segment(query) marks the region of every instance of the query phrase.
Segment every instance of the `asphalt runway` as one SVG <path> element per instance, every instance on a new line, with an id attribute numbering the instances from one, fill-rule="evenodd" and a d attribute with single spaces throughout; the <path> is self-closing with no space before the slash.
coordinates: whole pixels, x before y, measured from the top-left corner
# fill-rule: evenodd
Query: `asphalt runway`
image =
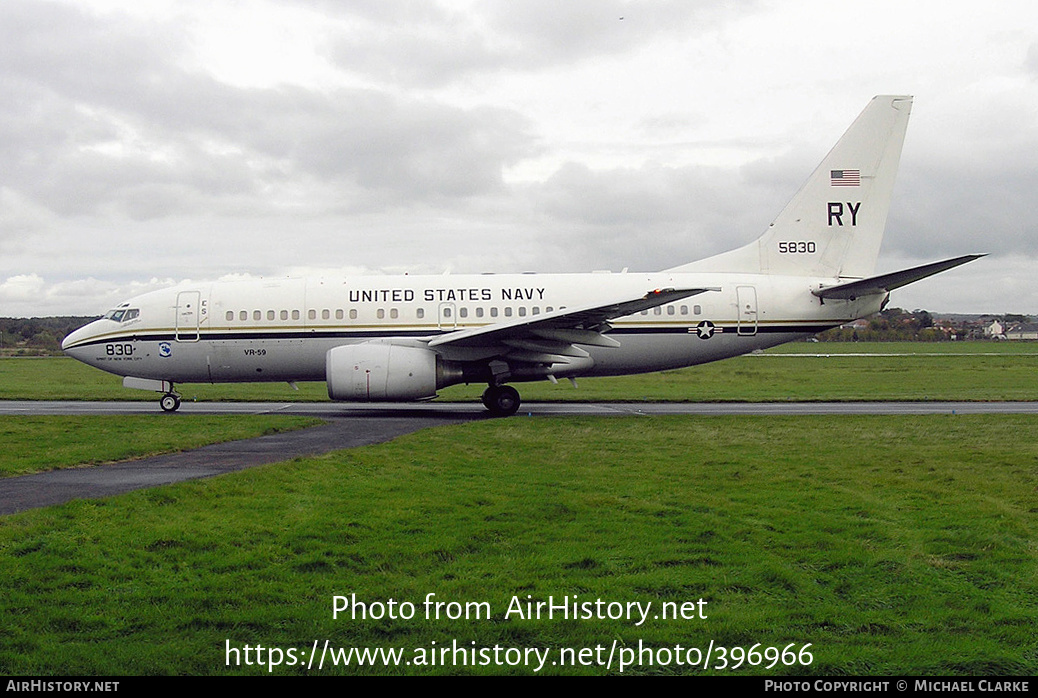
<path id="1" fill-rule="evenodd" d="M 1038 414 L 1038 402 L 963 402 L 795 402 L 749 403 L 726 402 L 712 403 L 588 403 L 568 402 L 523 404 L 516 416 L 594 415 L 809 415 L 857 414 L 896 415 L 919 414 Z M 369 424 L 371 419 L 387 417 L 426 419 L 470 420 L 490 418 L 479 402 L 459 403 L 434 402 L 420 403 L 377 403 L 362 405 L 327 402 L 314 403 L 240 402 L 185 402 L 179 410 L 169 418 L 193 414 L 279 414 L 313 416 L 328 419 L 364 419 Z M 162 414 L 156 402 L 22 401 L 0 401 L 0 415 L 83 415 Z"/>
<path id="2" fill-rule="evenodd" d="M 31 475 L 0 479 L 0 515 L 63 503 L 75 499 L 98 498 L 176 482 L 207 477 L 291 459 L 382 442 L 425 428 L 491 418 L 479 403 L 376 404 L 359 407 L 333 403 L 184 403 L 177 414 L 163 415 L 155 402 L 66 402 L 0 401 L 0 415 L 111 415 L 154 414 L 168 419 L 189 418 L 193 414 L 279 414 L 315 416 L 327 420 L 327 424 L 302 430 L 213 445 L 194 450 L 114 464 L 51 471 Z M 900 415 L 927 414 L 1038 414 L 1038 402 L 886 402 L 878 403 L 533 403 L 523 406 L 514 418 L 567 415 L 597 416 L 636 415 L 836 415 L 847 414 Z"/>

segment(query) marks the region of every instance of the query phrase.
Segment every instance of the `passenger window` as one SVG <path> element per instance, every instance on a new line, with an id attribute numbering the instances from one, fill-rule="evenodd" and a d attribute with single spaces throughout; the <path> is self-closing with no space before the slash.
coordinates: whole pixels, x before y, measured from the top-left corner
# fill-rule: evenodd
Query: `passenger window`
<path id="1" fill-rule="evenodd" d="M 510 307 L 505 307 L 504 310 L 504 316 L 507 317 L 512 317 L 513 311 L 514 310 Z"/>
<path id="2" fill-rule="evenodd" d="M 344 319 L 344 311 L 341 309 L 337 309 L 335 313 L 335 319 L 340 320 Z"/>
<path id="3" fill-rule="evenodd" d="M 297 322 L 300 318 L 300 311 L 298 310 L 293 310 L 291 314 L 293 320 L 297 320 Z"/>
<path id="4" fill-rule="evenodd" d="M 462 318 L 467 318 L 468 316 L 468 309 L 465 307 L 463 307 L 459 309 L 459 316 Z"/>
<path id="5" fill-rule="evenodd" d="M 675 315 L 675 310 L 674 306 L 670 305 L 668 306 L 667 307 L 667 314 L 671 316 Z"/>
<path id="6" fill-rule="evenodd" d="M 681 315 L 688 315 L 688 307 L 687 305 L 683 305 L 681 306 L 680 307 L 680 311 Z"/>
<path id="7" fill-rule="evenodd" d="M 281 310 L 280 313 L 280 319 L 283 321 L 288 320 L 289 315 L 287 310 Z"/>
<path id="8" fill-rule="evenodd" d="M 232 322 L 234 318 L 234 312 L 232 311 L 227 311 L 226 315 L 226 319 L 228 322 Z"/>
<path id="9" fill-rule="evenodd" d="M 399 315 L 398 309 L 394 308 L 390 310 L 390 318 L 393 319 L 397 319 Z"/>
<path id="10" fill-rule="evenodd" d="M 475 316 L 478 318 L 483 318 L 484 316 L 484 309 L 481 307 L 477 307 L 475 310 Z"/>
<path id="11" fill-rule="evenodd" d="M 378 309 L 376 314 L 378 319 L 384 319 L 385 317 L 385 313 L 384 309 L 379 308 L 381 309 Z"/>
<path id="12" fill-rule="evenodd" d="M 240 311 L 239 316 L 239 320 L 242 321 L 247 321 L 248 319 L 248 312 L 243 310 L 244 311 Z"/>
<path id="13" fill-rule="evenodd" d="M 253 317 L 254 321 L 258 321 L 262 319 L 262 314 L 260 310 L 257 310 L 253 311 Z"/>
<path id="14" fill-rule="evenodd" d="M 701 315 L 702 313 L 702 309 L 700 305 L 694 305 L 693 307 L 693 311 L 695 315 Z"/>
<path id="15" fill-rule="evenodd" d="M 527 313 L 527 311 L 526 307 L 519 307 L 518 312 L 519 316 L 521 317 L 525 317 Z"/>
<path id="16" fill-rule="evenodd" d="M 423 319 L 425 315 L 425 313 L 424 308 L 417 308 L 416 313 L 417 318 L 419 319 Z"/>
<path id="17" fill-rule="evenodd" d="M 349 312 L 349 318 L 352 320 L 356 320 L 358 315 L 357 314 L 357 310 L 352 308 Z"/>
<path id="18" fill-rule="evenodd" d="M 327 320 L 330 319 L 330 310 L 328 309 L 323 309 L 322 312 L 321 316 L 323 320 Z"/>
<path id="19" fill-rule="evenodd" d="M 267 310 L 267 320 L 271 321 L 275 320 L 275 311 L 271 310 Z"/>
<path id="20" fill-rule="evenodd" d="M 493 319 L 494 318 L 498 317 L 498 308 L 493 306 L 490 310 L 490 315 Z"/>

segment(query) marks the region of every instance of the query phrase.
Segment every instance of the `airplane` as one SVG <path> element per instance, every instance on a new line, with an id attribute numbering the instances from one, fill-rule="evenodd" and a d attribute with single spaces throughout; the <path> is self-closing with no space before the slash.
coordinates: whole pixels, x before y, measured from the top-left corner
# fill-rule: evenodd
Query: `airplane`
<path id="1" fill-rule="evenodd" d="M 429 400 L 443 387 L 461 383 L 486 383 L 482 401 L 494 416 L 516 413 L 522 399 L 512 383 L 661 371 L 719 360 L 793 341 L 874 314 L 886 306 L 892 290 L 984 256 L 971 254 L 878 276 L 874 273 L 912 104 L 911 96 L 877 96 L 870 102 L 794 197 L 758 240 L 725 253 L 653 273 L 508 274 L 259 279 L 187 284 L 134 297 L 67 336 L 63 351 L 82 362 L 124 377 L 124 386 L 161 392 L 160 408 L 171 413 L 181 405 L 176 382 L 326 381 L 330 399 L 349 402 Z"/>

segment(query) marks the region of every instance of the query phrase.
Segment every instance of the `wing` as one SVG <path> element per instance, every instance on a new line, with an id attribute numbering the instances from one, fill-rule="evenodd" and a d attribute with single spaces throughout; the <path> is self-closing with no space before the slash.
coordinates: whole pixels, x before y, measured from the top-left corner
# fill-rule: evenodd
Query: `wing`
<path id="1" fill-rule="evenodd" d="M 603 347 L 619 347 L 620 343 L 604 334 L 613 328 L 608 321 L 709 291 L 720 291 L 720 288 L 691 288 L 687 289 L 661 289 L 653 290 L 638 298 L 628 298 L 608 303 L 577 308 L 565 308 L 542 314 L 448 333 L 428 340 L 428 346 L 447 358 L 465 360 L 500 358 L 523 363 L 570 363 L 590 356 L 579 345 Z"/>
<path id="2" fill-rule="evenodd" d="M 831 298 L 849 300 L 862 296 L 884 293 L 985 256 L 981 254 L 967 255 L 883 275 L 828 287 L 823 287 L 811 292 L 822 300 Z"/>

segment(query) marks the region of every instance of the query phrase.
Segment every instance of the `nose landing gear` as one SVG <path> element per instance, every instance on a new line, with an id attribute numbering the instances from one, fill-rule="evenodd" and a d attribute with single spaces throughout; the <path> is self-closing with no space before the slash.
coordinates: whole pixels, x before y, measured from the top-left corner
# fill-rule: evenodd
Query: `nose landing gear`
<path id="1" fill-rule="evenodd" d="M 168 412 L 174 412 L 181 406 L 181 396 L 171 391 L 163 395 L 160 401 L 160 405 L 163 411 Z"/>

